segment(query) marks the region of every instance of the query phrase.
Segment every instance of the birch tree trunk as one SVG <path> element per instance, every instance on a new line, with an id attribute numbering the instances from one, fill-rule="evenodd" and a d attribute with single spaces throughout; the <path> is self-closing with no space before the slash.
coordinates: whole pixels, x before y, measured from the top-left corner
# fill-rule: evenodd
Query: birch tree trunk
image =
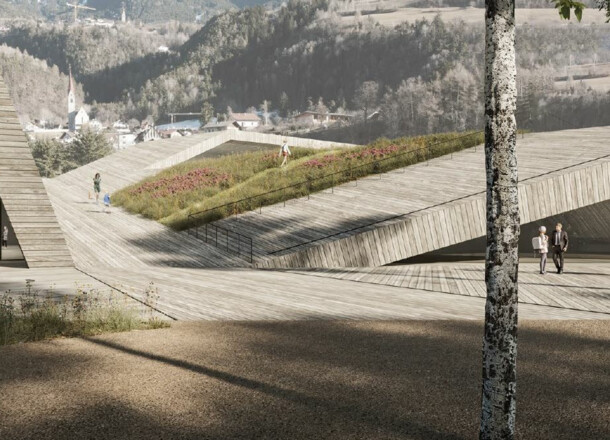
<path id="1" fill-rule="evenodd" d="M 516 386 L 518 262 L 519 215 L 517 186 L 518 180 L 516 153 L 516 84 L 514 0 L 486 0 L 486 45 L 485 58 L 486 68 L 485 91 L 485 144 L 487 187 L 487 226 L 486 281 L 487 294 L 483 351 L 483 375 L 480 439 L 512 439 L 514 435 L 516 408 Z"/>

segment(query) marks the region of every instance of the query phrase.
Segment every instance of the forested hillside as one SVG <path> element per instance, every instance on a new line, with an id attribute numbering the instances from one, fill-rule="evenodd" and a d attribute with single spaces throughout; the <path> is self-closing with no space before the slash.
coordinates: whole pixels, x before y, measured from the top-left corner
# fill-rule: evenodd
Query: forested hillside
<path id="1" fill-rule="evenodd" d="M 228 9 L 234 9 L 260 5 L 274 2 L 267 0 L 90 0 L 86 2 L 75 0 L 73 2 L 64 0 L 0 0 L 0 18 L 44 18 L 52 20 L 72 21 L 73 11 L 66 3 L 80 3 L 96 9 L 96 11 L 86 11 L 80 15 L 88 17 L 119 19 L 121 14 L 121 4 L 125 3 L 128 20 L 147 22 L 165 22 L 171 20 L 178 20 L 186 22 L 193 22 L 199 17 L 203 19 Z"/>
<path id="2" fill-rule="evenodd" d="M 269 99 L 277 109 L 299 110 L 318 105 L 320 98 L 331 111 L 339 107 L 356 109 L 355 93 L 364 81 L 375 81 L 388 109 L 397 106 L 393 101 L 406 93 L 419 103 L 421 95 L 432 97 L 422 101 L 420 108 L 437 107 L 432 113 L 433 126 L 443 125 L 449 117 L 457 122 L 449 129 L 457 129 L 470 121 L 480 122 L 473 114 L 479 114 L 483 44 L 483 28 L 444 23 L 439 19 L 423 20 L 413 24 L 404 24 L 392 29 L 370 24 L 359 29 L 346 30 L 337 25 L 338 16 L 324 0 L 307 4 L 291 2 L 273 18 L 255 9 L 224 14 L 211 21 L 182 47 L 174 68 L 144 85 L 141 90 L 132 90 L 134 116 L 141 118 L 147 113 L 157 117 L 177 109 L 198 110 L 205 101 L 211 101 L 217 110 L 223 111 L 228 106 L 241 110 Z M 543 83 L 552 89 L 552 79 L 556 72 L 570 64 L 610 61 L 610 52 L 607 45 L 610 29 L 596 26 L 562 26 L 558 24 L 545 27 L 519 26 L 517 33 L 517 50 L 521 84 L 537 84 L 520 88 L 538 94 L 553 91 L 540 88 Z M 411 125 L 421 125 L 414 116 Z"/>
<path id="3" fill-rule="evenodd" d="M 114 29 L 21 23 L 1 36 L 0 40 L 59 67 L 64 74 L 71 63 L 76 77 L 83 85 L 88 103 L 93 106 L 93 114 L 107 121 L 117 118 L 164 121 L 168 112 L 183 111 L 199 112 L 204 104 L 211 104 L 215 113 L 225 113 L 228 107 L 240 112 L 266 101 L 283 115 L 307 109 L 362 111 L 363 84 L 369 84 L 374 93 L 366 99 L 371 110 L 381 109 L 381 123 L 375 124 L 381 134 L 396 135 L 472 129 L 481 127 L 483 26 L 446 23 L 436 17 L 388 28 L 363 19 L 361 26 L 344 27 L 340 23 L 346 5 L 332 0 L 291 1 L 273 12 L 261 7 L 230 11 L 215 16 L 199 29 L 174 22 L 153 26 L 120 25 Z M 610 111 L 602 111 L 608 101 L 602 92 L 595 92 L 577 84 L 560 90 L 553 84 L 569 65 L 610 62 L 610 26 L 566 24 L 558 19 L 544 26 L 520 25 L 517 29 L 517 50 L 519 78 L 519 119 L 533 129 L 557 123 L 564 109 L 578 109 L 578 124 L 610 122 Z M 158 51 L 161 45 L 170 47 L 170 52 Z"/>
<path id="4" fill-rule="evenodd" d="M 0 46 L 0 71 L 11 92 L 18 113 L 23 122 L 36 119 L 44 119 L 57 124 L 64 124 L 67 120 L 67 104 L 66 97 L 68 86 L 68 77 L 60 72 L 56 66 L 49 67 L 46 62 L 23 53 L 16 49 L 5 46 Z M 83 102 L 83 95 L 82 86 L 77 84 L 77 102 Z"/>

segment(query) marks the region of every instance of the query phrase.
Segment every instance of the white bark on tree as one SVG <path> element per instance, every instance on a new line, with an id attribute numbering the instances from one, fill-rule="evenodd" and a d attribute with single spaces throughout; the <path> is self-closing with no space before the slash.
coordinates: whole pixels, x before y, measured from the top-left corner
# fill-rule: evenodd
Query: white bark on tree
<path id="1" fill-rule="evenodd" d="M 510 439 L 514 437 L 516 406 L 517 307 L 518 289 L 518 243 L 520 228 L 517 185 L 518 181 L 516 153 L 516 123 L 515 119 L 516 99 L 515 28 L 514 0 L 486 0 L 486 42 L 485 59 L 486 67 L 485 90 L 485 140 L 487 191 L 487 229 L 486 280 L 487 294 L 483 350 L 482 387 L 482 403 L 480 439 Z"/>

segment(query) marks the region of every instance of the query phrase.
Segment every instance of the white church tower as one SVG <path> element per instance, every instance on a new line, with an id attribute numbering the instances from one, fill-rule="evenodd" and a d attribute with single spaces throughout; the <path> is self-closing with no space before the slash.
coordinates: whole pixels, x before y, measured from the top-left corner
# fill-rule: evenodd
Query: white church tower
<path id="1" fill-rule="evenodd" d="M 68 125 L 69 131 L 74 132 L 81 129 L 83 125 L 89 123 L 90 119 L 87 113 L 83 107 L 76 111 L 76 92 L 74 84 L 74 80 L 72 75 L 71 66 L 69 69 L 69 77 L 68 100 Z"/>
<path id="2" fill-rule="evenodd" d="M 69 68 L 69 77 L 68 100 L 68 112 L 69 118 L 76 110 L 75 90 L 74 83 L 71 69 L 71 65 Z"/>

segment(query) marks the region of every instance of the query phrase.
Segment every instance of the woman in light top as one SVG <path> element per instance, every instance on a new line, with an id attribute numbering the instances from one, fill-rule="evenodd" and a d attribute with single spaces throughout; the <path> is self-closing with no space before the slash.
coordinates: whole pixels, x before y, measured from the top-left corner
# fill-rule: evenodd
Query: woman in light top
<path id="1" fill-rule="evenodd" d="M 289 148 L 286 140 L 285 139 L 281 147 L 280 153 L 280 157 L 283 156 L 283 162 L 281 163 L 281 167 L 285 166 L 287 164 L 288 158 L 291 154 L 291 152 Z"/>
<path id="2" fill-rule="evenodd" d="M 540 247 L 539 251 L 540 255 L 540 274 L 546 274 L 546 266 L 548 250 L 548 246 L 549 238 L 546 234 L 546 227 L 542 225 L 539 229 Z"/>
<path id="3" fill-rule="evenodd" d="M 99 202 L 99 198 L 101 191 L 101 177 L 100 173 L 96 173 L 94 178 L 93 181 L 94 185 L 94 189 L 96 204 L 100 203 Z"/>

